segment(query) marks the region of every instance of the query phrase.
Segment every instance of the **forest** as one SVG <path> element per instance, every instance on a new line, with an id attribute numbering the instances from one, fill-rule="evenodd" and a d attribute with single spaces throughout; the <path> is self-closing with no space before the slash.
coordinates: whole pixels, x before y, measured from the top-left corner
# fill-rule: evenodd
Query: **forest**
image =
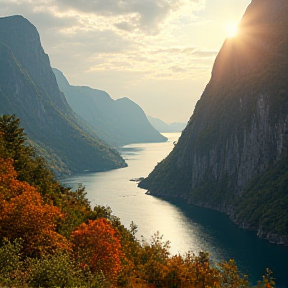
<path id="1" fill-rule="evenodd" d="M 7 287 L 124 287 L 193 287 L 197 288 L 212 287 L 249 287 L 249 279 L 238 270 L 236 263 L 232 260 L 219 263 L 212 263 L 209 258 L 209 253 L 205 251 L 201 252 L 197 255 L 190 251 L 183 255 L 171 255 L 169 251 L 169 243 L 162 240 L 162 235 L 158 231 L 148 239 L 139 239 L 137 232 L 137 225 L 132 222 L 129 228 L 123 226 L 119 218 L 113 214 L 109 207 L 98 206 L 92 207 L 86 197 L 85 188 L 80 185 L 76 191 L 61 185 L 55 178 L 52 172 L 48 169 L 44 159 L 35 153 L 34 149 L 27 143 L 26 136 L 18 118 L 14 115 L 1 115 L 0 120 L 0 287 Z M 257 286 L 269 288 L 275 286 L 272 272 L 267 268 Z"/>

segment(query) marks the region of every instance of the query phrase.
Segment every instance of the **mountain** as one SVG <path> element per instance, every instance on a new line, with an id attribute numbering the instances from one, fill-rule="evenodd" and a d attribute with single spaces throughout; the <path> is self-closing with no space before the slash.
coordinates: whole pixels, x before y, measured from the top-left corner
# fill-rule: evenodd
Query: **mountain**
<path id="1" fill-rule="evenodd" d="M 56 69 L 53 69 L 60 89 L 65 95 L 69 104 L 75 112 L 91 126 L 94 131 L 102 139 L 111 145 L 116 146 L 121 146 L 133 143 L 163 142 L 168 140 L 158 132 L 149 122 L 144 112 L 141 107 L 126 97 L 121 99 L 113 100 L 106 92 L 88 87 L 84 86 L 72 86 L 65 77 L 62 72 Z"/>
<path id="2" fill-rule="evenodd" d="M 166 133 L 181 132 L 185 128 L 187 124 L 185 123 L 173 122 L 175 123 L 168 124 L 161 120 L 161 119 L 149 116 L 147 117 L 149 121 L 156 130 L 162 133 Z"/>
<path id="3" fill-rule="evenodd" d="M 274 242 L 288 245 L 288 95 L 288 2 L 284 0 L 253 0 L 247 9 L 241 21 L 239 36 L 226 40 L 215 61 L 211 78 L 195 108 L 194 112 L 174 149 L 167 158 L 157 165 L 150 175 L 138 185 L 143 188 L 148 189 L 152 195 L 181 197 L 192 203 L 221 211 L 227 213 L 235 223 L 244 228 L 256 230 L 259 236 Z"/>
<path id="4" fill-rule="evenodd" d="M 68 104 L 64 95 L 59 89 L 47 55 L 42 48 L 39 35 L 35 27 L 27 20 L 21 16 L 13 16 L 0 19 L 0 114 L 14 114 L 21 119 L 21 123 L 31 142 L 41 154 L 45 157 L 56 174 L 63 172 L 80 172 L 84 170 L 99 171 L 107 170 L 127 166 L 117 151 L 109 147 L 85 129 L 81 122 Z"/>

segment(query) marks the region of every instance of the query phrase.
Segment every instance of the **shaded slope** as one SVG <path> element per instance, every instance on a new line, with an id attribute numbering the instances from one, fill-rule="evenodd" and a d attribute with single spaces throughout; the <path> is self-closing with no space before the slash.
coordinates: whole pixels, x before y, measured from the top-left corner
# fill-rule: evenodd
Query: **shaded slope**
<path id="1" fill-rule="evenodd" d="M 50 66 L 49 58 L 43 51 L 37 30 L 31 23 L 21 16 L 13 16 L 0 19 L 0 104 L 0 114 L 16 114 L 20 119 L 29 138 L 39 147 L 38 151 L 45 150 L 45 154 L 50 155 L 49 163 L 56 173 L 61 173 L 61 170 L 76 172 L 87 170 L 100 171 L 122 167 L 126 165 L 118 152 L 92 136 L 80 126 L 80 122 L 75 115 L 57 85 L 55 77 Z"/>
<path id="2" fill-rule="evenodd" d="M 53 69 L 60 89 L 65 95 L 69 104 L 76 113 L 89 124 L 101 139 L 114 146 L 120 146 L 135 143 L 158 142 L 163 142 L 168 140 L 158 132 L 149 122 L 144 112 L 139 105 L 127 98 L 113 100 L 106 92 L 88 87 L 80 86 L 71 86 L 61 71 Z"/>
<path id="3" fill-rule="evenodd" d="M 260 236 L 279 243 L 288 243 L 288 186 L 282 185 L 278 190 L 277 181 L 284 181 L 286 170 L 278 173 L 278 163 L 287 162 L 288 140 L 288 36 L 287 0 L 255 0 L 249 5 L 240 25 L 240 33 L 238 37 L 226 40 L 215 61 L 211 79 L 197 105 L 189 123 L 171 154 L 163 161 L 159 163 L 149 177 L 140 183 L 140 187 L 147 189 L 154 195 L 167 195 L 183 197 L 193 203 L 226 212 L 241 226 L 257 230 Z M 262 197 L 261 189 L 253 187 L 253 181 L 259 181 L 264 176 L 266 185 L 270 185 L 268 197 Z M 278 205 L 277 218 L 270 207 L 277 207 L 280 198 L 285 208 Z M 250 218 L 257 205 L 259 213 Z M 270 173 L 271 179 L 265 177 L 265 173 Z"/>

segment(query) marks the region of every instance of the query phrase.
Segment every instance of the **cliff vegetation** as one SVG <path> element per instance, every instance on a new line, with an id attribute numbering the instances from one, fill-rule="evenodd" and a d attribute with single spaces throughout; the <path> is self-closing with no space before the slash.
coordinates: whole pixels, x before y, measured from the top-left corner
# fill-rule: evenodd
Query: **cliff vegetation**
<path id="1" fill-rule="evenodd" d="M 208 253 L 202 251 L 198 256 L 189 251 L 184 255 L 169 255 L 169 242 L 164 242 L 158 232 L 152 237 L 150 242 L 136 239 L 137 227 L 132 221 L 129 229 L 125 228 L 117 217 L 113 215 L 109 207 L 96 206 L 92 209 L 86 197 L 84 188 L 80 185 L 76 191 L 62 186 L 54 179 L 53 175 L 47 168 L 46 162 L 41 158 L 35 156 L 34 149 L 26 143 L 23 128 L 19 127 L 19 119 L 5 114 L 0 119 L 0 255 L 0 287 L 131 287 L 189 287 L 193 288 L 216 287 L 244 287 L 248 286 L 247 277 L 241 275 L 234 261 L 211 264 Z M 259 287 L 271 288 L 275 285 L 270 271 L 268 269 L 263 281 L 259 283 Z"/>
<path id="2" fill-rule="evenodd" d="M 153 172 L 138 185 L 148 190 L 152 195 L 179 197 L 185 198 L 191 203 L 215 209 L 229 214 L 232 219 L 243 227 L 259 231 L 258 235 L 273 242 L 288 245 L 288 192 L 287 188 L 288 134 L 288 50 L 287 20 L 288 2 L 283 0 L 253 0 L 249 6 L 240 23 L 238 36 L 226 40 L 214 63 L 211 79 L 196 106 L 193 114 L 177 145 L 168 157 L 156 166 Z"/>

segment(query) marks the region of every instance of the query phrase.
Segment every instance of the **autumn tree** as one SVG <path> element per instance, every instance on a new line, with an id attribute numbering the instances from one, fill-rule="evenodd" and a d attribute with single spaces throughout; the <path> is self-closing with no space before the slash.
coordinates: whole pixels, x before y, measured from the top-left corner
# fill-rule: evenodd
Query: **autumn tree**
<path id="1" fill-rule="evenodd" d="M 247 287 L 248 285 L 248 277 L 249 276 L 245 275 L 241 278 L 240 273 L 236 264 L 234 260 L 230 259 L 232 260 L 222 262 L 218 264 L 219 271 L 221 271 L 219 279 L 220 285 L 221 287 L 230 288 L 234 288 Z"/>
<path id="2" fill-rule="evenodd" d="M 141 278 L 149 283 L 157 280 L 159 281 L 164 279 L 168 272 L 167 267 L 167 263 L 170 253 L 169 254 L 170 242 L 168 241 L 163 241 L 163 237 L 158 232 L 153 235 L 151 239 L 151 243 L 149 243 L 144 239 L 142 239 L 141 250 L 140 248 L 138 257 L 139 261 L 136 265 L 137 267 L 137 277 Z"/>
<path id="3" fill-rule="evenodd" d="M 34 148 L 29 145 L 26 138 L 27 138 L 23 128 L 20 127 L 20 119 L 13 115 L 2 115 L 0 118 L 0 158 L 12 159 L 14 168 L 17 173 L 17 179 L 28 183 L 37 189 L 40 194 L 44 197 L 44 201 L 48 201 L 52 200 L 55 204 L 59 204 L 61 191 L 61 187 L 58 182 L 54 178 L 53 173 L 48 169 L 45 160 L 41 157 L 36 155 Z"/>
<path id="4" fill-rule="evenodd" d="M 88 224 L 83 223 L 72 233 L 71 240 L 74 245 L 75 256 L 82 267 L 88 266 L 93 273 L 99 273 L 102 271 L 105 276 L 105 278 L 111 282 L 115 282 L 120 269 L 120 251 L 121 247 L 118 233 L 106 219 L 102 218 L 93 221 L 89 220 Z"/>
<path id="5" fill-rule="evenodd" d="M 18 238 L 22 238 L 25 253 L 29 255 L 42 255 L 48 252 L 51 253 L 56 249 L 60 248 L 64 249 L 68 249 L 68 241 L 56 232 L 56 228 L 57 224 L 64 216 L 58 207 L 44 203 L 42 198 L 35 188 L 26 183 L 15 179 L 17 174 L 12 165 L 13 161 L 9 160 L 1 159 L 0 164 L 0 185 L 1 189 L 0 198 L 0 230 L 1 240 L 5 237 L 12 241 Z"/>

